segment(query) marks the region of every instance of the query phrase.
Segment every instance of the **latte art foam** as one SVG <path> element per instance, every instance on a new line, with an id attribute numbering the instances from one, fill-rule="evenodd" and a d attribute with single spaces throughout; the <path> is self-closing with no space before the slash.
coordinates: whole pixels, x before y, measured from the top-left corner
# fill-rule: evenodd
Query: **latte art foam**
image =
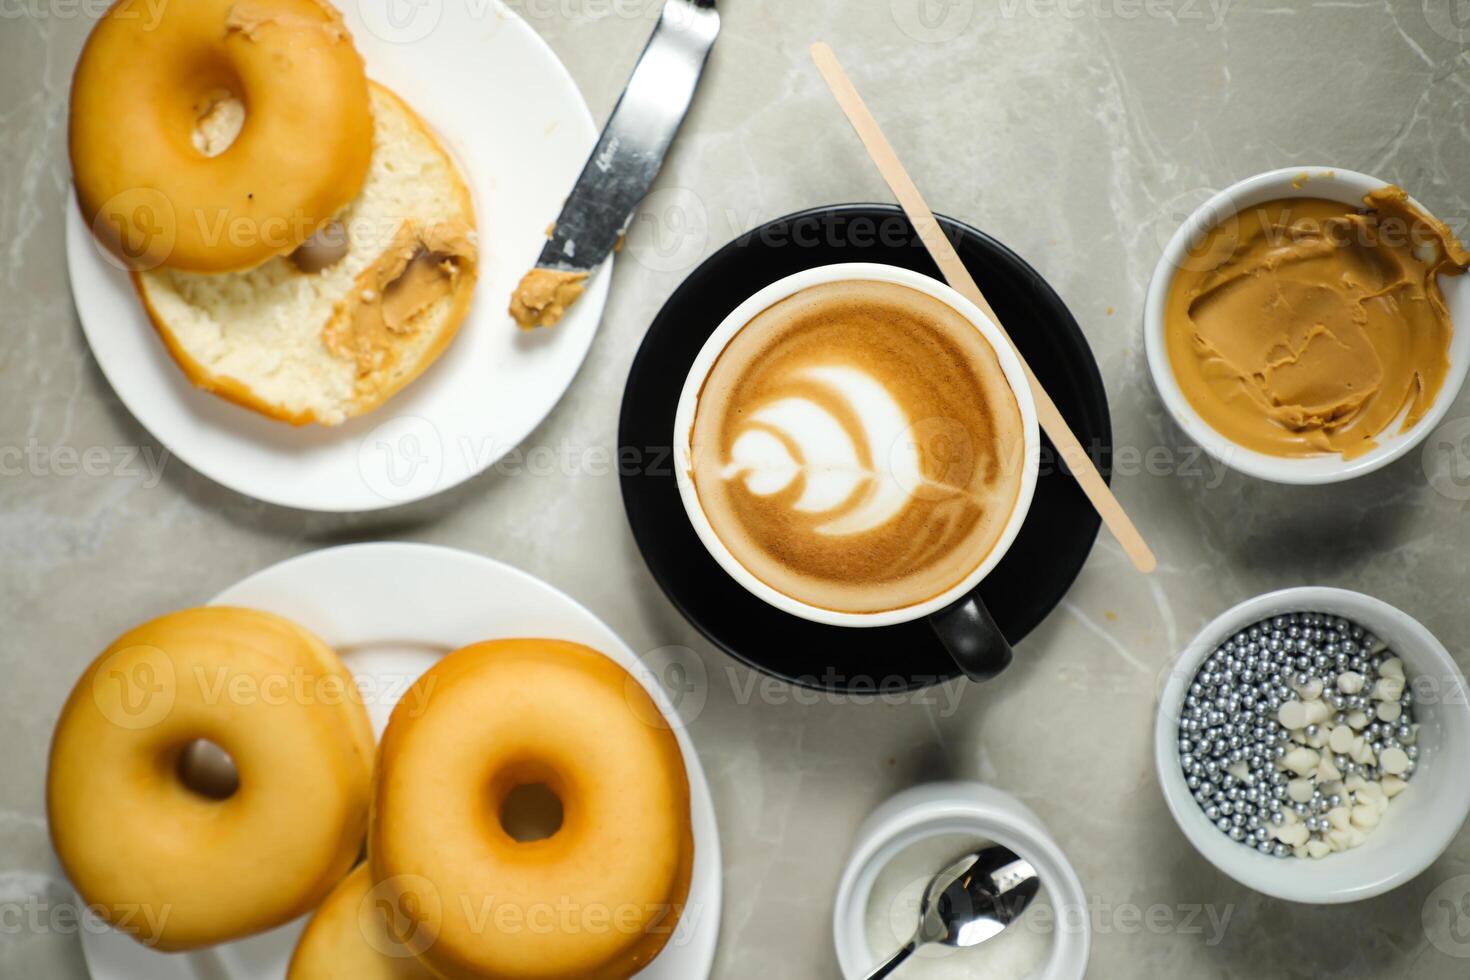
<path id="1" fill-rule="evenodd" d="M 726 479 L 743 478 L 748 491 L 764 497 L 779 493 L 801 478 L 801 494 L 789 506 L 800 512 L 836 515 L 813 528 L 818 534 L 849 535 L 869 531 L 893 519 L 907 504 L 912 490 L 924 480 L 919 452 L 908 432 L 910 424 L 902 408 L 878 381 L 858 369 L 840 364 L 810 366 L 796 373 L 796 378 L 823 389 L 835 412 L 815 396 L 782 398 L 757 409 L 731 448 L 731 460 L 721 473 Z M 856 507 L 843 508 L 869 480 L 874 484 Z M 891 446 L 887 462 L 872 459 L 872 447 Z M 856 433 L 843 426 L 841 414 L 845 408 L 854 416 Z"/>
<path id="2" fill-rule="evenodd" d="M 981 564 L 996 544 L 1019 495 L 1024 458 L 1020 410 L 992 348 L 968 320 L 937 298 L 899 284 L 861 280 L 811 287 L 765 310 L 738 332 L 718 358 L 700 394 L 691 439 L 692 481 L 712 528 L 737 561 L 769 586 L 808 605 L 845 612 L 878 612 L 914 605 L 951 589 Z"/>

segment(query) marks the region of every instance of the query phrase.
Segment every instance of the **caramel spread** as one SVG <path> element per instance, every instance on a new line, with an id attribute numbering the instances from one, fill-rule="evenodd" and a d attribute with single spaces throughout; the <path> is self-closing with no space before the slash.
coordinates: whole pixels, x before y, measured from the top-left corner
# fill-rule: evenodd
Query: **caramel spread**
<path id="1" fill-rule="evenodd" d="M 508 312 L 523 329 L 552 326 L 557 323 L 584 292 L 588 273 L 566 271 L 536 267 L 526 274 L 512 295 Z"/>
<path id="2" fill-rule="evenodd" d="M 473 268 L 477 252 L 468 227 L 460 223 L 444 223 L 422 228 L 409 223 L 401 228 L 392 243 L 373 264 L 358 274 L 354 289 L 338 308 L 323 334 L 324 344 L 336 356 L 355 361 L 359 378 L 381 370 L 395 354 L 404 337 L 414 332 L 414 318 L 457 290 L 463 273 Z"/>
<path id="3" fill-rule="evenodd" d="M 1439 274 L 1459 275 L 1470 265 L 1470 255 L 1445 225 L 1413 206 L 1402 189 L 1390 185 L 1365 196 L 1363 208 L 1317 198 L 1275 200 L 1249 209 L 1211 229 L 1187 254 L 1171 285 L 1164 317 L 1170 363 L 1184 394 L 1207 423 L 1239 445 L 1268 454 L 1291 457 L 1337 452 L 1349 459 L 1375 448 L 1375 438 L 1403 415 L 1402 431 L 1414 425 L 1431 408 L 1445 380 L 1453 325 L 1437 281 Z"/>

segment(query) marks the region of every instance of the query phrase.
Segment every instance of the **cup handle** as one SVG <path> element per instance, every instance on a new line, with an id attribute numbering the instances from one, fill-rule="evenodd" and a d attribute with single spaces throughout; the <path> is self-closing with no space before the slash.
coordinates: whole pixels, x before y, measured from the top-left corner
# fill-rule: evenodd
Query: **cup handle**
<path id="1" fill-rule="evenodd" d="M 993 678 L 1008 666 L 1013 658 L 1012 648 L 976 591 L 960 601 L 928 617 L 929 624 L 960 669 L 973 681 L 982 682 Z"/>

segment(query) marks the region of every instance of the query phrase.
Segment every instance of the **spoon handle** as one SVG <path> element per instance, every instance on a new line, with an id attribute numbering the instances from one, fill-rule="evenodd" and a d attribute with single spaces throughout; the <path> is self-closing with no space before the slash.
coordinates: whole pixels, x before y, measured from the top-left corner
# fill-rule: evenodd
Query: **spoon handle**
<path id="1" fill-rule="evenodd" d="M 868 975 L 867 980 L 880 980 L 887 977 L 915 952 L 919 944 L 916 938 L 912 939 L 886 962 L 881 965 Z"/>

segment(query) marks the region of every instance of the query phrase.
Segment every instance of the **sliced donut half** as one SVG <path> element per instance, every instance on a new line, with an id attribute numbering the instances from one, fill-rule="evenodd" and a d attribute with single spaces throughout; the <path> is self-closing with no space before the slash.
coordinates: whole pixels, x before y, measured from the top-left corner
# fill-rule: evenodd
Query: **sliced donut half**
<path id="1" fill-rule="evenodd" d="M 161 268 L 132 274 L 135 287 L 170 354 L 194 384 L 244 407 L 289 423 L 334 425 L 374 409 L 421 374 L 448 346 L 468 311 L 477 275 L 478 253 L 474 211 L 470 193 L 451 157 L 423 122 L 394 92 L 372 83 L 373 148 L 369 172 L 361 193 L 335 219 L 289 256 L 278 257 L 243 273 L 199 274 Z"/>

